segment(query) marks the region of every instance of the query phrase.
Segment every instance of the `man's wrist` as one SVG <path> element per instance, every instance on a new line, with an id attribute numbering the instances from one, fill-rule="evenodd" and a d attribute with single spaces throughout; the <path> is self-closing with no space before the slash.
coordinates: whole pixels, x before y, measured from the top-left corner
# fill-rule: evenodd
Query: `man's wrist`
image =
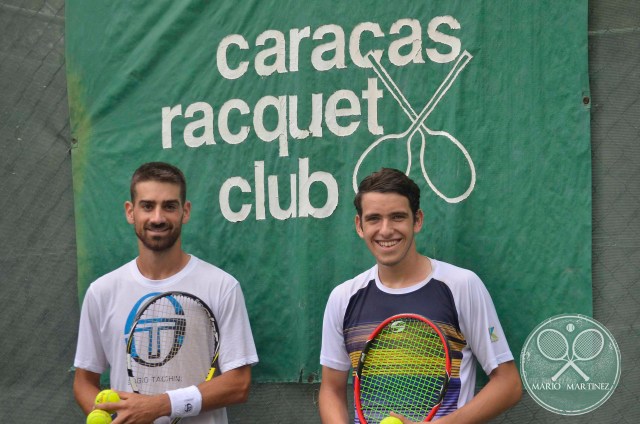
<path id="1" fill-rule="evenodd" d="M 166 392 L 169 398 L 171 410 L 169 415 L 173 418 L 182 417 L 189 417 L 199 415 L 202 405 L 202 396 L 198 388 L 195 385 L 184 388 L 173 390 Z"/>
<path id="2" fill-rule="evenodd" d="M 163 393 L 158 395 L 158 398 L 162 400 L 162 402 L 159 406 L 158 411 L 160 414 L 160 416 L 167 416 L 167 417 L 171 415 L 171 400 L 168 394 L 167 393 Z"/>

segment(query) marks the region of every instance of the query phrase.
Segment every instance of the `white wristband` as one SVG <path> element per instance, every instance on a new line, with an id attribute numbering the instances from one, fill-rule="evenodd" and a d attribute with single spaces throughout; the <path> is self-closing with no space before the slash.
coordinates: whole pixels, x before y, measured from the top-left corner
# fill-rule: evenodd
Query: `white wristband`
<path id="1" fill-rule="evenodd" d="M 198 388 L 195 385 L 184 388 L 173 390 L 167 392 L 171 402 L 171 418 L 186 417 L 195 416 L 199 414 L 202 406 L 202 396 Z"/>

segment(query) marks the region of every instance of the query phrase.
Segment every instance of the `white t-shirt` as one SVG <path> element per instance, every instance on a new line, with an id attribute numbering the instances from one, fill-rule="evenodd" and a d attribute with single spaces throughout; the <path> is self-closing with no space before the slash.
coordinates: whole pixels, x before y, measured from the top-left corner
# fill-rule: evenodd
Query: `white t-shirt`
<path id="1" fill-rule="evenodd" d="M 334 288 L 327 303 L 324 316 L 320 362 L 324 366 L 343 371 L 356 368 L 360 354 L 370 333 L 386 318 L 401 313 L 415 313 L 425 316 L 437 324 L 449 338 L 452 360 L 452 374 L 446 395 L 436 417 L 449 414 L 467 403 L 474 395 L 476 376 L 476 359 L 487 375 L 500 364 L 513 359 L 491 298 L 483 283 L 475 273 L 431 258 L 432 273 L 421 283 L 403 289 L 392 289 L 385 286 L 379 281 L 377 265 Z"/>
<path id="2" fill-rule="evenodd" d="M 256 364 L 258 360 L 242 291 L 239 282 L 228 273 L 192 255 L 189 262 L 179 273 L 163 280 L 149 280 L 141 274 L 134 260 L 103 276 L 91 284 L 85 295 L 81 313 L 78 340 L 74 367 L 101 374 L 110 367 L 110 388 L 122 391 L 132 391 L 128 378 L 126 362 L 126 339 L 138 309 L 150 295 L 168 291 L 183 291 L 199 297 L 209 305 L 218 323 L 220 335 L 220 346 L 218 366 L 222 373 L 242 366 Z M 221 408 L 190 418 L 183 418 L 181 422 L 192 424 L 227 424 L 226 408 Z"/>

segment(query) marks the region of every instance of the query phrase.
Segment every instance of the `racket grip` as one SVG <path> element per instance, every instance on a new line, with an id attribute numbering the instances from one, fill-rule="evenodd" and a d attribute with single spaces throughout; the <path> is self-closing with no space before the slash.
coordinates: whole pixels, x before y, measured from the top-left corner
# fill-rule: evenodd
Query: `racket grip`
<path id="1" fill-rule="evenodd" d="M 577 372 L 582 376 L 585 381 L 588 381 L 590 378 L 577 366 L 575 364 L 571 359 L 564 364 L 564 366 L 551 378 L 554 383 L 570 366 Z"/>
<path id="2" fill-rule="evenodd" d="M 211 367 L 208 373 L 205 381 L 210 381 L 212 378 L 215 372 L 215 367 Z"/>

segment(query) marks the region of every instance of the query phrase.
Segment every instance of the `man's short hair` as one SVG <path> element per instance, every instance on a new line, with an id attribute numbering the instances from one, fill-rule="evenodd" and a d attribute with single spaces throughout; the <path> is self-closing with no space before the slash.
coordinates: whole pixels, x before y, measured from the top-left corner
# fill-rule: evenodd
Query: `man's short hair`
<path id="1" fill-rule="evenodd" d="M 373 173 L 362 180 L 358 188 L 358 191 L 355 197 L 354 202 L 358 215 L 362 217 L 362 196 L 367 193 L 371 192 L 384 193 L 395 193 L 403 196 L 408 199 L 411 210 L 415 218 L 417 212 L 420 208 L 420 189 L 415 182 L 401 171 L 393 168 L 381 168 L 380 170 Z"/>
<path id="2" fill-rule="evenodd" d="M 164 162 L 148 162 L 137 168 L 132 177 L 130 187 L 131 202 L 135 202 L 135 187 L 139 182 L 154 181 L 175 184 L 180 187 L 180 199 L 183 206 L 186 202 L 186 180 L 182 171 L 175 166 Z"/>

